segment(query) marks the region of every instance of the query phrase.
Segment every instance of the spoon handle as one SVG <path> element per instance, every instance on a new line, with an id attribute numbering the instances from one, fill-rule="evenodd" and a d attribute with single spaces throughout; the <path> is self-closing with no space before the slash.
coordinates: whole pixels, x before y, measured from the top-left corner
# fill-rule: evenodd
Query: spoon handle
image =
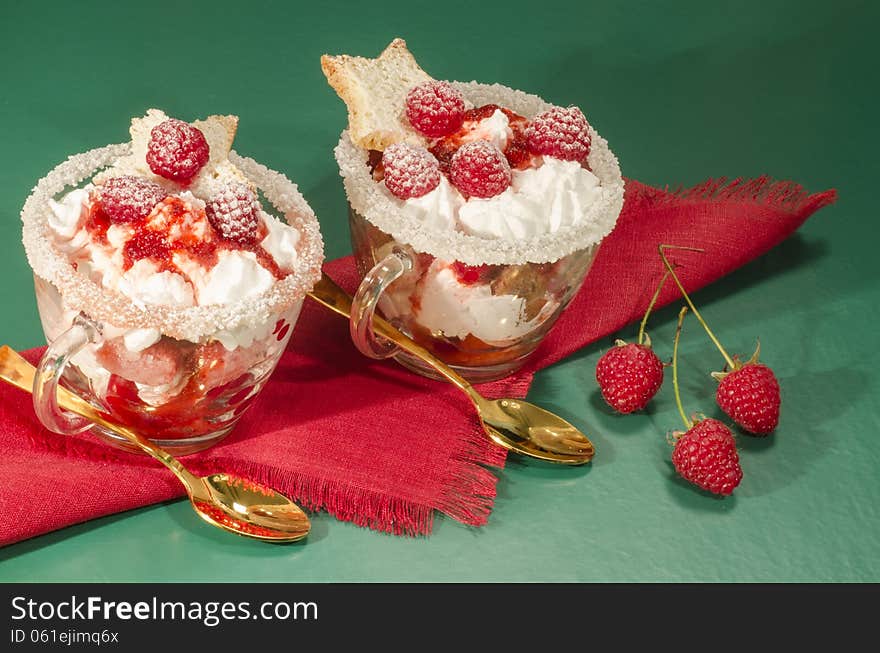
<path id="1" fill-rule="evenodd" d="M 381 336 L 393 342 L 401 348 L 433 367 L 436 371 L 468 395 L 477 403 L 481 398 L 467 381 L 426 349 L 419 345 L 377 314 L 373 319 L 373 327 L 375 332 Z M 341 288 L 324 273 L 308 295 L 314 300 L 347 319 L 351 316 L 352 297 Z"/>
<path id="2" fill-rule="evenodd" d="M 87 402 L 64 388 L 58 386 L 57 393 L 59 406 L 88 419 L 106 429 L 122 437 L 165 465 L 188 487 L 195 487 L 192 483 L 198 483 L 199 479 L 189 472 L 172 456 L 154 445 L 138 433 L 127 428 L 109 421 L 103 415 Z M 0 348 L 0 379 L 25 391 L 31 393 L 32 391 L 36 368 L 6 344 Z"/>

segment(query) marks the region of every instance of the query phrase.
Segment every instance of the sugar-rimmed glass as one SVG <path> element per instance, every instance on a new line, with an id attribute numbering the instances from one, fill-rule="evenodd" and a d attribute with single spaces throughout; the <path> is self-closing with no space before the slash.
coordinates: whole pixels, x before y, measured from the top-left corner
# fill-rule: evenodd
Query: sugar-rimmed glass
<path id="1" fill-rule="evenodd" d="M 623 181 L 618 164 L 604 139 L 591 129 L 592 148 L 587 161 L 590 171 L 599 179 L 599 194 L 577 223 L 522 240 L 481 238 L 458 231 L 440 230 L 429 223 L 405 216 L 400 204 L 372 179 L 369 152 L 353 145 L 344 131 L 335 150 L 349 203 L 349 219 L 353 251 L 363 280 L 355 297 L 351 318 L 351 335 L 356 345 L 364 354 L 376 358 L 394 356 L 401 364 L 423 375 L 436 376 L 432 369 L 372 333 L 372 314 L 377 309 L 401 330 L 471 381 L 486 381 L 503 377 L 520 367 L 541 342 L 583 283 L 603 238 L 613 227 L 623 205 Z M 530 119 L 551 106 L 538 97 L 498 85 L 473 83 L 453 83 L 473 105 L 498 104 Z M 452 283 L 452 270 L 463 270 Z"/>
<path id="2" fill-rule="evenodd" d="M 49 346 L 41 362 L 34 387 L 35 411 L 47 427 L 60 433 L 73 433 L 89 428 L 118 446 L 127 447 L 119 438 L 58 409 L 55 399 L 56 384 L 62 384 L 94 405 L 112 420 L 131 427 L 178 456 L 207 448 L 226 435 L 253 401 L 273 371 L 293 331 L 305 294 L 319 277 L 324 247 L 314 213 L 288 178 L 234 152 L 229 157 L 262 192 L 267 201 L 301 233 L 294 270 L 264 293 L 231 304 L 177 308 L 137 304 L 119 293 L 102 288 L 75 270 L 65 254 L 57 249 L 49 232 L 50 200 L 130 151 L 129 144 L 107 146 L 68 158 L 38 183 L 22 210 L 24 244 L 34 275 L 38 308 Z M 145 328 L 159 331 L 160 340 L 138 353 L 125 348 L 125 335 Z"/>

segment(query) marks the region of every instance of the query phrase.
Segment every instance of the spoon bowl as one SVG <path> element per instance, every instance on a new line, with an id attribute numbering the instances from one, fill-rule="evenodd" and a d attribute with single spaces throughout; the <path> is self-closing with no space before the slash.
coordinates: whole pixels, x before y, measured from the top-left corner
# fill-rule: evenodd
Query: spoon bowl
<path id="1" fill-rule="evenodd" d="M 505 449 L 528 457 L 559 464 L 580 465 L 589 462 L 594 454 L 593 444 L 585 434 L 559 416 L 526 401 L 510 398 L 491 400 L 478 393 L 469 382 L 447 365 L 385 320 L 377 315 L 373 319 L 373 328 L 376 334 L 392 342 L 405 351 L 421 359 L 468 396 L 474 404 L 485 432 L 492 441 Z M 352 297 L 327 276 L 323 275 L 307 296 L 349 320 L 351 315 Z"/>
<path id="2" fill-rule="evenodd" d="M 283 495 L 269 488 L 229 474 L 214 474 L 201 478 L 207 497 L 189 495 L 195 510 L 203 520 L 225 530 L 265 541 L 288 542 L 304 538 L 310 530 L 310 523 L 304 512 Z"/>
<path id="3" fill-rule="evenodd" d="M 195 476 L 175 458 L 133 430 L 110 421 L 89 403 L 63 388 L 58 387 L 58 405 L 87 419 L 120 436 L 169 468 L 184 485 L 193 508 L 200 517 L 209 524 L 240 535 L 271 542 L 294 542 L 307 536 L 310 529 L 309 519 L 302 509 L 285 496 L 265 486 L 231 474 L 217 473 L 202 477 Z M 36 368 L 5 344 L 0 349 L 0 379 L 25 391 L 32 392 L 36 372 Z"/>
<path id="4" fill-rule="evenodd" d="M 588 462 L 595 453 L 591 441 L 575 427 L 557 415 L 526 401 L 505 398 L 492 400 L 481 397 L 478 401 L 478 412 L 485 431 L 494 442 L 520 454 L 545 461 L 576 465 Z"/>

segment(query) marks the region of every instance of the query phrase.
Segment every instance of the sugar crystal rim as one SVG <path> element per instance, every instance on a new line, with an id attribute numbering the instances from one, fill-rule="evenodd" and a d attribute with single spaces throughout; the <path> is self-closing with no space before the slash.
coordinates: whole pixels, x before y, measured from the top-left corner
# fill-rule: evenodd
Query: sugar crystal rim
<path id="1" fill-rule="evenodd" d="M 265 197 L 300 234 L 297 259 L 291 273 L 263 293 L 225 305 L 212 305 L 175 308 L 159 305 L 140 305 L 118 292 L 104 288 L 76 271 L 66 255 L 57 248 L 52 238 L 48 218 L 51 211 L 49 201 L 68 187 L 75 186 L 131 151 L 130 143 L 109 145 L 71 156 L 56 167 L 37 183 L 22 209 L 23 242 L 29 263 L 34 273 L 58 288 L 66 308 L 84 313 L 97 321 L 125 329 L 154 328 L 166 336 L 197 342 L 222 331 L 256 328 L 303 300 L 320 277 L 324 257 L 323 242 L 316 216 L 294 183 L 285 176 L 233 151 L 228 157 L 262 192 Z"/>
<path id="2" fill-rule="evenodd" d="M 605 140 L 590 126 L 591 150 L 587 160 L 591 170 L 599 179 L 601 194 L 578 223 L 560 229 L 554 233 L 546 233 L 522 240 L 480 237 L 457 231 L 446 231 L 434 228 L 404 215 L 395 199 L 384 192 L 380 185 L 373 180 L 368 163 L 369 152 L 353 144 L 344 130 L 334 151 L 348 200 L 352 208 L 380 230 L 420 251 L 445 260 L 457 260 L 470 265 L 542 263 L 553 262 L 576 251 L 584 250 L 599 243 L 614 227 L 623 205 L 624 183 L 617 159 Z M 492 102 L 507 107 L 529 119 L 553 106 L 537 96 L 496 84 L 474 82 L 452 82 L 475 107 Z"/>

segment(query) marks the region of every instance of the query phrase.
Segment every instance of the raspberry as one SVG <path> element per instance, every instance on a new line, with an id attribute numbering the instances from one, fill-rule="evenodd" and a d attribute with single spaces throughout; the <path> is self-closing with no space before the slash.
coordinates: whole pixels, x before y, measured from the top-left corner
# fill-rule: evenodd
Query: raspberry
<path id="1" fill-rule="evenodd" d="M 424 148 L 403 143 L 394 143 L 384 151 L 382 158 L 385 185 L 392 194 L 403 200 L 420 197 L 433 190 L 439 185 L 441 176 L 439 164 L 436 158 Z"/>
<path id="2" fill-rule="evenodd" d="M 412 126 L 423 135 L 434 138 L 446 135 L 458 129 L 463 122 L 465 109 L 464 99 L 461 93 L 446 82 L 440 81 L 428 81 L 411 89 L 406 98 L 406 115 Z"/>
<path id="3" fill-rule="evenodd" d="M 255 195 L 246 184 L 237 182 L 227 184 L 224 188 L 210 199 L 206 206 L 206 213 L 210 223 L 222 238 L 244 245 L 253 244 L 257 239 L 259 232 L 259 212 L 261 208 L 259 201 Z"/>
<path id="4" fill-rule="evenodd" d="M 599 360 L 596 367 L 596 377 L 603 397 L 608 404 L 619 413 L 626 414 L 643 409 L 658 391 L 662 384 L 664 376 L 663 364 L 650 346 L 633 343 L 628 344 L 619 339 L 617 345 L 604 354 Z"/>
<path id="5" fill-rule="evenodd" d="M 154 173 L 165 178 L 180 182 L 186 182 L 194 177 L 209 159 L 209 146 L 202 132 L 188 123 L 175 119 L 168 119 L 152 129 L 146 155 L 147 164 Z"/>
<path id="6" fill-rule="evenodd" d="M 716 400 L 720 408 L 740 426 L 751 434 L 766 435 L 773 431 L 778 424 L 781 400 L 779 384 L 772 370 L 763 364 L 748 363 L 739 369 L 729 373 L 722 378 L 716 391 Z"/>
<path id="7" fill-rule="evenodd" d="M 536 116 L 526 130 L 526 136 L 529 149 L 535 154 L 546 155 L 569 161 L 583 161 L 589 153 L 591 143 L 589 133 L 589 126 L 583 113 L 576 107 L 563 108 L 555 107 Z"/>
<path id="8" fill-rule="evenodd" d="M 678 438 L 673 449 L 672 460 L 674 467 L 683 478 L 710 492 L 721 495 L 730 495 L 743 478 L 733 433 L 719 420 L 708 418 L 697 422 Z"/>
<path id="9" fill-rule="evenodd" d="M 144 178 L 133 176 L 122 176 L 110 179 L 99 188 L 99 198 L 105 213 L 112 223 L 138 222 L 146 218 L 155 206 L 166 198 L 168 194 L 161 186 Z"/>
<path id="10" fill-rule="evenodd" d="M 450 165 L 450 178 L 453 184 L 463 193 L 469 196 L 484 198 L 492 197 L 501 193 L 508 188 L 511 182 L 511 171 L 507 159 L 498 147 L 487 141 L 479 140 L 464 144 L 453 156 Z"/>

